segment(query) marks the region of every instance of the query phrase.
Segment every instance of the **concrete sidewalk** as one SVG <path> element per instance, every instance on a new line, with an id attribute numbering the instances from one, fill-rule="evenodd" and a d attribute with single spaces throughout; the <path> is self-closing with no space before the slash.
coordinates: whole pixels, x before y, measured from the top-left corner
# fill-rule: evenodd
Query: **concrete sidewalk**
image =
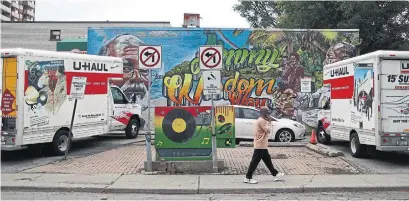
<path id="1" fill-rule="evenodd" d="M 77 192 L 101 192 L 112 193 L 177 194 L 212 194 L 216 193 L 227 194 L 279 193 L 286 192 L 319 192 L 364 191 L 398 190 L 409 191 L 409 175 L 406 174 L 394 175 L 287 175 L 280 181 L 272 182 L 272 176 L 262 175 L 254 177 L 260 182 L 257 184 L 244 184 L 242 181 L 245 176 L 239 175 L 135 175 L 106 174 L 92 175 L 67 174 L 2 174 L 2 183 L 1 190 L 4 191 L 10 190 L 17 191 L 27 190 L 32 191 L 54 191 Z"/>

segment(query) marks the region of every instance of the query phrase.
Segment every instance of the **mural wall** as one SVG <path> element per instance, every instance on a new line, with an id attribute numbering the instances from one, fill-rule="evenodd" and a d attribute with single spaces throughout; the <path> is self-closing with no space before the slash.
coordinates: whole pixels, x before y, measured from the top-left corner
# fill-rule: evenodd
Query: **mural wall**
<path id="1" fill-rule="evenodd" d="M 307 31 L 295 30 L 264 30 L 242 29 L 208 29 L 196 28 L 192 29 L 174 28 L 90 28 L 88 32 L 88 54 L 123 57 L 127 62 L 124 71 L 124 81 L 113 81 L 123 89 L 129 98 L 133 93 L 137 94 L 138 100 L 145 110 L 147 106 L 146 93 L 150 87 L 152 102 L 155 106 L 210 105 L 210 96 L 203 95 L 203 83 L 199 67 L 198 48 L 202 45 L 220 45 L 224 46 L 223 55 L 224 68 L 222 72 L 222 80 L 224 89 L 222 94 L 213 96 L 217 105 L 228 105 L 233 104 L 259 107 L 265 105 L 272 109 L 275 116 L 292 118 L 311 126 L 316 125 L 317 113 L 315 109 L 319 108 L 329 95 L 328 89 L 322 87 L 322 77 L 323 65 L 356 56 L 357 52 L 356 46 L 359 42 L 359 33 L 355 30 L 311 30 Z M 148 86 L 147 72 L 138 68 L 138 45 L 162 45 L 162 54 L 163 68 L 153 72 L 152 86 Z M 311 84 L 303 89 L 311 89 L 311 91 L 301 91 L 302 85 Z"/>

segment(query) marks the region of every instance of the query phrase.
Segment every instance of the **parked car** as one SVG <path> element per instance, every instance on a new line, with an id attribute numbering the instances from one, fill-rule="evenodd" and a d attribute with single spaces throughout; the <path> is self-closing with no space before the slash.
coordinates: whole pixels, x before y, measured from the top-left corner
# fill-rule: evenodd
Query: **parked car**
<path id="1" fill-rule="evenodd" d="M 293 120 L 283 118 L 279 118 L 271 116 L 273 120 L 272 124 L 272 128 L 270 136 L 270 140 L 274 140 L 280 142 L 293 142 L 296 140 L 300 140 L 305 138 L 305 134 L 306 130 L 304 125 Z M 239 142 L 242 139 L 253 139 L 254 137 L 255 127 L 256 121 L 260 116 L 259 110 L 253 107 L 235 105 L 235 122 L 236 138 Z"/>

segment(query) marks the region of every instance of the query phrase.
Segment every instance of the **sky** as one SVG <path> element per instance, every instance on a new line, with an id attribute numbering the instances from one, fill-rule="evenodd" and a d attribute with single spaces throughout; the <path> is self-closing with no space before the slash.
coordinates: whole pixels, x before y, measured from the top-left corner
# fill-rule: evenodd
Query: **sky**
<path id="1" fill-rule="evenodd" d="M 170 21 L 173 27 L 181 27 L 183 23 L 183 13 L 196 13 L 200 14 L 202 18 L 200 23 L 201 27 L 224 28 L 249 28 L 249 23 L 235 11 L 233 11 L 233 5 L 239 2 L 236 0 L 36 0 L 36 12 L 35 21 L 107 21 Z"/>

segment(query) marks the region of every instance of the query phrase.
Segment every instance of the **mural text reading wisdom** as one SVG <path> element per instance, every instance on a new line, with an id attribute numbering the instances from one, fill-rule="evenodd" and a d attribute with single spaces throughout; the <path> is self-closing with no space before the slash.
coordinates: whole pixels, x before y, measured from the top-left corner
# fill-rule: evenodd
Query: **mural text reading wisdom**
<path id="1" fill-rule="evenodd" d="M 252 75 L 242 75 L 239 71 L 247 68 L 254 69 L 253 73 L 257 73 L 261 75 L 271 70 L 276 70 L 279 66 L 280 51 L 276 49 L 264 49 L 258 50 L 238 49 L 232 50 L 223 49 L 223 57 L 224 67 L 222 75 L 224 75 L 222 79 L 223 89 L 224 94 L 221 98 L 230 101 L 231 104 L 238 105 L 246 105 L 258 107 L 264 105 L 271 104 L 271 98 L 258 98 L 264 91 L 269 95 L 273 94 L 275 91 L 276 80 L 272 77 L 267 77 L 264 79 L 254 79 Z M 200 104 L 203 92 L 203 79 L 201 75 L 195 88 L 193 83 L 198 81 L 196 79 L 200 73 L 199 62 L 199 58 L 194 58 L 190 63 L 190 73 L 186 73 L 183 75 L 164 76 L 163 83 L 167 90 L 166 97 L 177 104 L 182 104 L 184 99 L 193 104 L 198 105 Z M 255 97 L 251 95 L 254 93 Z M 257 77 L 261 76 L 253 76 Z"/>

